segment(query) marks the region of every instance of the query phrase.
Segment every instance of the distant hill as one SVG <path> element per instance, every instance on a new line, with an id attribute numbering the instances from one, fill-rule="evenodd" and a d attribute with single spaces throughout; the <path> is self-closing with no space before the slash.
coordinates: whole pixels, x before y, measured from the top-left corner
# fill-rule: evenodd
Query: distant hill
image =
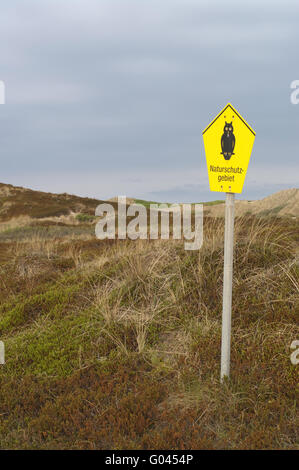
<path id="1" fill-rule="evenodd" d="M 237 216 L 249 215 L 272 216 L 284 216 L 299 217 L 299 189 L 294 188 L 292 189 L 283 190 L 266 197 L 260 200 L 249 201 L 236 199 L 236 206 L 235 211 Z M 214 201 L 204 202 L 205 214 L 210 216 L 219 217 L 224 216 L 224 205 L 225 200 L 216 200 Z M 157 202 L 147 201 L 139 199 L 127 198 L 128 203 L 134 203 L 141 204 L 148 208 L 151 203 L 155 203 Z M 117 197 L 113 197 L 110 201 L 117 201 Z"/>
<path id="2" fill-rule="evenodd" d="M 299 217 L 299 189 L 293 188 L 294 189 L 283 190 L 273 194 L 260 200 L 250 201 L 236 201 L 236 207 L 235 211 L 237 216 L 242 216 L 248 214 L 263 216 L 284 216 Z M 216 204 L 209 208 L 208 215 L 213 216 L 222 216 L 224 213 L 224 209 L 223 204 Z"/>
<path id="3" fill-rule="evenodd" d="M 4 222 L 16 217 L 25 216 L 38 219 L 49 217 L 54 217 L 67 216 L 72 213 L 81 213 L 93 215 L 98 204 L 105 201 L 89 198 L 85 198 L 67 194 L 55 194 L 33 190 L 21 187 L 17 187 L 9 184 L 0 183 L 0 221 Z"/>
<path id="4" fill-rule="evenodd" d="M 90 198 L 81 197 L 65 193 L 59 194 L 37 191 L 21 187 L 0 183 L 0 222 L 4 222 L 24 216 L 31 219 L 60 218 L 82 214 L 93 216 L 97 205 L 106 201 Z M 256 214 L 262 216 L 288 216 L 299 217 L 299 189 L 294 188 L 276 193 L 263 199 L 255 201 L 236 201 L 236 215 Z M 204 203 L 206 215 L 217 217 L 224 215 L 224 210 L 223 201 L 215 201 L 213 202 Z M 150 201 L 144 201 L 139 199 L 127 198 L 128 203 L 135 202 L 149 207 Z M 117 208 L 117 198 L 112 198 L 109 202 Z"/>

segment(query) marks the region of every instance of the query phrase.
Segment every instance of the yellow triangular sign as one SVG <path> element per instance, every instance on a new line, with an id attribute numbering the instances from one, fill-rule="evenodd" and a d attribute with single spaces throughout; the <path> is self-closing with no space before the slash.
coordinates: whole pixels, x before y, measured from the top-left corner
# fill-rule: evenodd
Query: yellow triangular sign
<path id="1" fill-rule="evenodd" d="M 243 186 L 254 142 L 255 138 L 255 132 L 234 108 L 230 103 L 226 106 L 203 132 L 203 136 L 209 177 L 210 190 L 215 191 L 222 192 L 241 193 Z"/>

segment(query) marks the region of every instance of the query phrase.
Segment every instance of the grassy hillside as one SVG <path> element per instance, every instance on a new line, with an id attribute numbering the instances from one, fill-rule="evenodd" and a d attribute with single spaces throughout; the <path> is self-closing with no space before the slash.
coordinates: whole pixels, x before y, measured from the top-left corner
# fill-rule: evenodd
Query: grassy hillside
<path id="1" fill-rule="evenodd" d="M 266 197 L 260 200 L 250 201 L 236 199 L 235 212 L 237 216 L 252 215 L 256 215 L 260 217 L 277 216 L 290 217 L 294 218 L 299 217 L 299 188 L 293 188 L 291 189 L 283 190 Z M 215 217 L 223 216 L 223 207 L 215 203 L 213 208 L 209 207 L 209 215 Z"/>
<path id="2" fill-rule="evenodd" d="M 48 217 L 53 217 L 66 216 L 72 213 L 85 213 L 90 215 L 94 215 L 95 209 L 102 201 L 89 198 L 84 198 L 73 195 L 65 194 L 55 194 L 31 190 L 26 188 L 0 183 L 0 222 L 7 221 L 21 216 L 25 216 L 37 219 Z"/>
<path id="3" fill-rule="evenodd" d="M 221 219 L 205 218 L 204 245 L 199 253 L 185 251 L 182 241 L 100 241 L 95 239 L 92 225 L 88 222 L 17 226 L 2 231 L 0 241 L 0 337 L 6 347 L 6 364 L 0 367 L 0 448 L 45 449 L 219 449 L 298 448 L 298 366 L 291 365 L 290 343 L 299 338 L 298 317 L 299 310 L 298 221 L 289 219 L 244 217 L 236 220 L 235 264 L 233 294 L 232 361 L 231 381 L 221 386 L 219 382 L 223 256 L 223 223 Z"/>

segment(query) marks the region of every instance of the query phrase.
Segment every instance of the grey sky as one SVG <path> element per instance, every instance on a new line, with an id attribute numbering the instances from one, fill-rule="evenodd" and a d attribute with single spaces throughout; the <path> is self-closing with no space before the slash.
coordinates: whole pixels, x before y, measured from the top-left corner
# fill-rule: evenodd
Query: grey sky
<path id="1" fill-rule="evenodd" d="M 299 107 L 290 104 L 290 83 L 298 78 L 299 2 L 295 0 L 278 1 L 131 0 L 11 0 L 0 7 L 0 79 L 6 83 L 6 104 L 0 107 L 1 176 L 0 181 L 52 192 L 68 192 L 100 198 L 106 198 L 119 194 L 163 201 L 199 201 L 219 198 L 221 194 L 209 191 L 201 131 L 227 102 L 231 102 L 255 129 L 257 135 L 242 197 L 254 199 L 282 189 L 298 186 L 298 149 Z"/>

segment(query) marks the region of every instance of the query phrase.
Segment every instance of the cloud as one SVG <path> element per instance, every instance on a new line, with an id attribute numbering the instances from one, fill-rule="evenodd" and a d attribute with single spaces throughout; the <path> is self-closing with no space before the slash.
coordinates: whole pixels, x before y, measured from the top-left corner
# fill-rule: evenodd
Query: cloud
<path id="1" fill-rule="evenodd" d="M 119 175 L 131 175 L 131 179 L 144 181 L 149 174 L 154 179 L 133 187 L 135 196 L 155 194 L 176 199 L 181 197 L 193 199 L 199 187 L 186 175 L 193 172 L 204 174 L 205 166 L 201 132 L 227 102 L 231 101 L 257 131 L 257 137 L 248 175 L 256 175 L 255 163 L 270 170 L 272 164 L 283 177 L 284 184 L 293 184 L 298 149 L 297 132 L 299 121 L 299 106 L 290 106 L 290 82 L 297 78 L 297 47 L 299 36 L 297 24 L 299 5 L 297 1 L 237 1 L 155 0 L 38 0 L 11 1 L 3 5 L 0 21 L 0 39 L 1 77 L 6 86 L 6 105 L 0 107 L 0 131 L 2 167 L 1 179 L 11 183 L 14 173 L 20 185 L 29 186 L 38 180 L 43 181 L 46 189 L 90 194 L 91 188 L 98 193 L 98 187 L 103 188 L 103 197 L 120 193 L 120 188 L 126 189 Z M 258 178 L 249 191 L 254 195 L 264 190 L 263 181 Z M 209 197 L 208 182 L 205 178 L 199 183 Z M 166 176 L 157 187 L 156 175 L 160 173 Z M 73 181 L 64 175 L 73 173 Z M 186 181 L 181 182 L 181 175 L 185 175 Z"/>

